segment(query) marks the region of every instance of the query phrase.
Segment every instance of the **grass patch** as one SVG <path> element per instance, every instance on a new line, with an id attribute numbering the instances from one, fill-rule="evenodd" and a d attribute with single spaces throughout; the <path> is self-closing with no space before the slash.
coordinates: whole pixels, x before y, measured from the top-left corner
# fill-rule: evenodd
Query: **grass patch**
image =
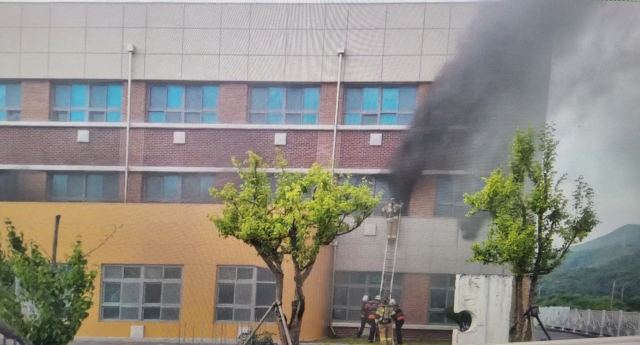
<path id="1" fill-rule="evenodd" d="M 358 339 L 354 338 L 347 338 L 325 339 L 313 343 L 320 344 L 338 344 L 359 345 L 368 344 L 366 337 L 362 337 Z M 404 342 L 404 345 L 451 345 L 451 341 L 416 341 L 408 340 Z M 379 345 L 379 342 L 375 342 L 371 345 Z"/>

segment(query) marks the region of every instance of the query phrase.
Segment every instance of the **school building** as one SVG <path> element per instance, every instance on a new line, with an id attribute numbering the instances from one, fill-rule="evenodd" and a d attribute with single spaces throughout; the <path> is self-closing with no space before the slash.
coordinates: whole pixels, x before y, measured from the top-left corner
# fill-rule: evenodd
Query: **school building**
<path id="1" fill-rule="evenodd" d="M 293 170 L 306 171 L 315 161 L 329 168 L 335 144 L 336 173 L 369 178 L 387 199 L 392 196 L 388 186 L 389 164 L 402 141 L 415 110 L 444 64 L 455 56 L 456 47 L 478 6 L 476 2 L 348 3 L 139 2 L 24 2 L 0 2 L 0 217 L 9 217 L 24 235 L 46 249 L 51 248 L 55 215 L 61 214 L 59 256 L 70 253 L 72 243 L 81 235 L 85 249 L 97 248 L 88 259 L 99 272 L 93 306 L 76 339 L 144 337 L 170 341 L 185 337 L 231 339 L 262 316 L 274 299 L 274 281 L 254 249 L 233 239 L 221 239 L 207 216 L 222 210 L 208 195 L 208 188 L 239 181 L 231 160 L 252 150 L 271 160 L 280 148 Z M 470 245 L 477 240 L 463 238 L 458 216 L 465 211 L 460 190 L 472 182 L 462 171 L 426 170 L 413 193 L 400 226 L 394 294 L 406 314 L 406 337 L 449 339 L 454 326 L 442 311 L 452 304 L 455 273 L 499 274 L 503 269 L 465 262 L 471 257 Z M 377 295 L 386 239 L 386 221 L 379 211 L 362 227 L 323 250 L 304 288 L 308 300 L 301 337 L 310 340 L 324 338 L 331 328 L 340 335 L 355 335 L 363 294 Z M 287 265 L 284 307 L 288 313 L 293 294 L 292 268 Z"/>

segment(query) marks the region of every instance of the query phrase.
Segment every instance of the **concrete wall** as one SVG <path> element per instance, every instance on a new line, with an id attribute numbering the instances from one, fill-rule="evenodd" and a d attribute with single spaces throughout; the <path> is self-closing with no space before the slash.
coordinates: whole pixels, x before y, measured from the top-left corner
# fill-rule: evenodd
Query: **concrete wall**
<path id="1" fill-rule="evenodd" d="M 446 61 L 455 53 L 457 44 L 479 5 L 459 3 L 397 4 L 292 4 L 118 3 L 0 3 L 0 78 L 49 78 L 126 79 L 128 71 L 127 43 L 134 44 L 133 75 L 135 79 L 166 80 L 291 81 L 336 81 L 338 63 L 337 50 L 346 46 L 344 80 L 348 82 L 411 81 L 432 81 Z"/>
<path id="2" fill-rule="evenodd" d="M 479 263 L 471 263 L 465 262 L 473 256 L 470 247 L 474 242 L 485 240 L 487 235 L 486 229 L 481 230 L 476 240 L 463 240 L 457 219 L 447 218 L 427 218 L 405 217 L 401 221 L 401 229 L 399 233 L 396 272 L 413 273 L 448 274 L 455 273 L 478 274 L 503 274 L 503 268 L 496 266 L 486 266 Z M 382 217 L 372 217 L 367 220 L 367 224 L 376 224 L 376 236 L 365 236 L 365 226 L 338 238 L 336 268 L 343 271 L 381 271 L 384 258 L 384 250 L 386 243 L 386 219 Z"/>

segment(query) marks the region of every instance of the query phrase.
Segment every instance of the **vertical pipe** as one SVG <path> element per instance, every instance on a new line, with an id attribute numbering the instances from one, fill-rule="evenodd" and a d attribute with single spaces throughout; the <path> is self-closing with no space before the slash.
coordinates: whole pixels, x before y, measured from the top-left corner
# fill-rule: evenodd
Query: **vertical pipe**
<path id="1" fill-rule="evenodd" d="M 620 336 L 620 332 L 622 327 L 622 322 L 624 314 L 623 310 L 619 310 L 619 316 L 618 320 L 617 335 L 615 336 L 619 337 Z"/>
<path id="2" fill-rule="evenodd" d="M 134 46 L 130 44 L 127 46 L 128 56 L 128 69 L 127 92 L 127 115 L 126 132 L 125 155 L 124 190 L 124 203 L 127 203 L 128 189 L 129 161 L 130 139 L 130 125 L 131 103 L 131 97 L 132 75 L 132 58 L 134 51 Z"/>
<path id="3" fill-rule="evenodd" d="M 342 71 L 342 63 L 344 52 L 344 48 L 338 51 L 339 61 L 338 76 L 337 81 L 336 100 L 336 104 L 334 122 L 333 138 L 332 147 L 331 173 L 332 178 L 334 176 L 335 164 L 336 147 L 337 135 L 338 117 L 340 98 L 340 91 Z"/>
<path id="4" fill-rule="evenodd" d="M 55 224 L 53 240 L 52 257 L 51 261 L 54 267 L 56 265 L 57 261 L 57 254 L 58 238 L 59 226 L 61 215 L 56 215 L 55 218 Z"/>
<path id="5" fill-rule="evenodd" d="M 402 210 L 398 216 L 397 225 L 396 223 L 397 228 L 395 234 L 395 241 L 394 258 L 392 271 L 390 285 L 390 291 L 389 298 L 391 299 L 393 289 L 393 285 L 395 272 L 396 262 L 397 256 L 397 252 L 399 237 L 400 223 Z M 402 208 L 402 203 L 401 206 Z"/>

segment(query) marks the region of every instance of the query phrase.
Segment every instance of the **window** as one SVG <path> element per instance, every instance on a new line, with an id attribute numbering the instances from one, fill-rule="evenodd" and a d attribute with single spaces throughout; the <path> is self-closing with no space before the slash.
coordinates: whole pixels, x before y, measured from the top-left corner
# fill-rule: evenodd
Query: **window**
<path id="1" fill-rule="evenodd" d="M 218 123 L 218 86 L 200 86 L 160 85 L 158 86 L 151 86 L 149 94 L 149 107 L 148 122 L 163 123 Z"/>
<path id="2" fill-rule="evenodd" d="M 271 87 L 267 88 L 251 88 L 249 123 L 258 124 L 317 124 L 319 104 L 320 89 L 316 87 L 298 88 L 286 87 Z"/>
<path id="3" fill-rule="evenodd" d="M 435 213 L 435 217 L 462 217 L 471 209 L 463 201 L 465 193 L 472 194 L 480 190 L 483 186 L 482 178 L 469 176 L 462 176 L 440 175 L 437 181 L 437 189 Z"/>
<path id="4" fill-rule="evenodd" d="M 22 101 L 21 96 L 21 84 L 0 84 L 0 121 L 16 121 L 20 120 L 21 114 L 21 105 Z"/>
<path id="5" fill-rule="evenodd" d="M 182 285 L 182 266 L 147 266 L 125 265 L 104 265 L 102 272 L 101 319 L 105 320 L 180 321 L 180 316 Z"/>
<path id="6" fill-rule="evenodd" d="M 372 190 L 375 196 L 376 195 L 381 192 L 383 193 L 381 201 L 378 204 L 373 213 L 375 215 L 383 215 L 382 208 L 387 204 L 390 199 L 394 197 L 393 192 L 390 185 L 389 176 L 385 175 L 354 175 L 351 177 L 350 184 L 357 185 L 361 184 L 363 179 L 365 179 L 372 184 Z M 402 214 L 407 216 L 408 207 L 407 203 L 403 207 Z"/>
<path id="7" fill-rule="evenodd" d="M 332 319 L 336 321 L 360 321 L 360 313 L 362 305 L 362 297 L 366 294 L 372 299 L 379 294 L 382 274 L 381 272 L 336 271 L 335 275 L 334 286 L 333 314 Z M 403 273 L 395 273 L 394 278 L 392 296 L 398 304 L 401 304 L 402 298 L 402 291 Z"/>
<path id="8" fill-rule="evenodd" d="M 444 309 L 453 306 L 454 300 L 455 281 L 456 277 L 455 275 L 430 275 L 430 293 L 429 302 L 428 323 L 431 324 L 456 323 L 453 321 L 444 316 Z"/>
<path id="9" fill-rule="evenodd" d="M 119 173 L 49 173 L 49 196 L 51 200 L 56 201 L 115 201 L 119 199 Z"/>
<path id="10" fill-rule="evenodd" d="M 259 321 L 268 310 L 275 300 L 275 278 L 269 269 L 261 267 L 239 266 L 218 266 L 216 298 L 216 321 L 227 321 L 234 322 L 239 321 L 248 322 L 252 320 Z M 275 316 L 273 312 L 267 317 L 266 321 L 271 322 L 275 322 Z"/>
<path id="11" fill-rule="evenodd" d="M 0 171 L 0 201 L 13 201 L 18 200 L 18 171 L 4 170 L 6 171 Z"/>
<path id="12" fill-rule="evenodd" d="M 396 87 L 374 88 L 368 87 L 366 88 L 349 88 L 346 90 L 344 123 L 347 125 L 407 125 L 411 122 L 416 103 L 417 87 Z"/>
<path id="13" fill-rule="evenodd" d="M 184 175 L 150 175 L 145 178 L 145 198 L 147 201 L 170 202 L 203 202 L 214 201 L 210 196 L 209 189 L 214 185 L 214 175 L 208 175 L 186 174 Z"/>
<path id="14" fill-rule="evenodd" d="M 122 85 L 118 84 L 71 84 L 69 85 L 56 85 L 54 89 L 54 104 L 53 108 L 52 121 L 91 122 L 121 122 L 122 100 Z"/>

